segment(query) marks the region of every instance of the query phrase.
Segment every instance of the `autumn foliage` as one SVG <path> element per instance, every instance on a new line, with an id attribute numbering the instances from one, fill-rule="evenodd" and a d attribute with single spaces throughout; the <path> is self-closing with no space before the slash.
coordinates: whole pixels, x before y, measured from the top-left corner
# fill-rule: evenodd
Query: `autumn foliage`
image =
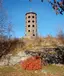
<path id="1" fill-rule="evenodd" d="M 31 57 L 26 60 L 24 60 L 21 64 L 22 68 L 26 70 L 38 70 L 42 68 L 41 60 L 40 57 L 34 56 L 36 57 Z"/>

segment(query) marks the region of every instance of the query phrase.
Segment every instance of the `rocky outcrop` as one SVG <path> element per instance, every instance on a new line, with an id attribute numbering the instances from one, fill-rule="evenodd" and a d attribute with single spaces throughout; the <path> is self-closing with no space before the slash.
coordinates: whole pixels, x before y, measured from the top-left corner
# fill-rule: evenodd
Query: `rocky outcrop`
<path id="1" fill-rule="evenodd" d="M 7 55 L 2 57 L 0 60 L 0 66 L 7 65 L 14 65 L 20 62 L 21 61 L 22 61 L 30 57 L 30 55 L 26 55 L 24 52 L 20 52 L 18 53 L 14 56 L 11 54 L 7 54 Z"/>

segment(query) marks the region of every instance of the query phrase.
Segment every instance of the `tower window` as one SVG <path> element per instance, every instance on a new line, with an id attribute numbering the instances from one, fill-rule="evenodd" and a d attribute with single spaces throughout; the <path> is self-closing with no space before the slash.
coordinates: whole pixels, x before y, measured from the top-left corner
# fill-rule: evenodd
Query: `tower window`
<path id="1" fill-rule="evenodd" d="M 32 22 L 34 23 L 34 19 Z"/>
<path id="2" fill-rule="evenodd" d="M 30 25 L 27 26 L 30 27 Z"/>
<path id="3" fill-rule="evenodd" d="M 34 27 L 34 25 L 31 26 Z"/>
<path id="4" fill-rule="evenodd" d="M 27 31 L 30 32 L 30 30 Z"/>
<path id="5" fill-rule="evenodd" d="M 34 30 L 33 31 L 34 33 Z"/>
<path id="6" fill-rule="evenodd" d="M 28 24 L 30 21 L 29 19 Z"/>
<path id="7" fill-rule="evenodd" d="M 32 35 L 35 36 L 35 34 Z"/>
<path id="8" fill-rule="evenodd" d="M 31 17 L 34 18 L 34 16 Z"/>
<path id="9" fill-rule="evenodd" d="M 30 16 L 27 17 L 30 18 Z"/>

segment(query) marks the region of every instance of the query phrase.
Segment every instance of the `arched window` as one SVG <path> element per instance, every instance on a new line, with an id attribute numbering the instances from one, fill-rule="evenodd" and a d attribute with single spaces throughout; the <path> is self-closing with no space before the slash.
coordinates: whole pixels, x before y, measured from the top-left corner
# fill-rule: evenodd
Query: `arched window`
<path id="1" fill-rule="evenodd" d="M 34 23 L 34 19 L 32 22 Z"/>
<path id="2" fill-rule="evenodd" d="M 27 17 L 30 18 L 30 16 Z"/>
<path id="3" fill-rule="evenodd" d="M 34 27 L 34 25 L 31 26 Z"/>
<path id="4" fill-rule="evenodd" d="M 31 17 L 34 18 L 34 16 Z"/>
<path id="5" fill-rule="evenodd" d="M 30 21 L 31 20 L 28 20 L 28 24 Z"/>
<path id="6" fill-rule="evenodd" d="M 27 31 L 30 32 L 30 30 Z"/>
<path id="7" fill-rule="evenodd" d="M 30 25 L 27 26 L 30 27 Z"/>
<path id="8" fill-rule="evenodd" d="M 32 35 L 35 36 L 35 34 Z"/>

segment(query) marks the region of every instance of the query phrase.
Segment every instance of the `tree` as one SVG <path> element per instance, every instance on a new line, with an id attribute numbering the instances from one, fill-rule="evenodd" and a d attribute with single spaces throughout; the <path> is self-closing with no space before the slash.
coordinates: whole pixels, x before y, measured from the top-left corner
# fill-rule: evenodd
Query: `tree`
<path id="1" fill-rule="evenodd" d="M 12 26 L 10 22 L 8 25 L 8 21 L 6 12 L 4 8 L 3 9 L 3 4 L 2 0 L 0 0 L 0 57 L 1 57 L 9 52 L 12 46 L 15 45 L 16 42 L 17 44 L 18 40 L 12 41 L 11 39 L 10 41 L 11 34 L 10 34 L 12 29 L 11 26 Z M 8 38 L 9 38 L 9 39 L 8 40 Z"/>
<path id="2" fill-rule="evenodd" d="M 52 7 L 56 13 L 56 15 L 59 14 L 63 15 L 64 9 L 64 0 L 59 0 L 61 1 L 55 0 L 47 0 L 49 3 L 49 5 L 50 3 Z M 44 2 L 45 0 L 41 0 L 39 1 Z M 31 2 L 32 2 L 32 0 L 28 0 Z"/>
<path id="3" fill-rule="evenodd" d="M 7 16 L 5 11 L 2 5 L 2 0 L 0 0 L 0 38 L 3 39 L 1 38 L 6 37 L 7 31 L 7 26 L 6 22 L 7 20 Z"/>
<path id="4" fill-rule="evenodd" d="M 13 30 L 12 32 L 12 26 L 11 21 L 8 25 L 8 30 L 7 28 L 8 34 L 8 38 L 10 39 L 12 35 Z"/>
<path id="5" fill-rule="evenodd" d="M 64 32 L 61 30 L 60 30 L 57 36 L 58 40 L 60 40 L 63 45 L 64 43 Z"/>

